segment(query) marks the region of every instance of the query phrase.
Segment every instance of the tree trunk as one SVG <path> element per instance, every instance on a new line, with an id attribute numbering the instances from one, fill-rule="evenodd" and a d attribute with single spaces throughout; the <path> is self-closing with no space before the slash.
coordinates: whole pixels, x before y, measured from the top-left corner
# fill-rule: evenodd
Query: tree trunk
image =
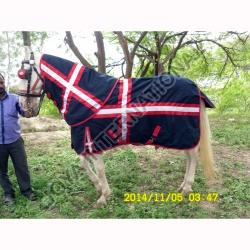
<path id="1" fill-rule="evenodd" d="M 155 62 L 155 69 L 154 73 L 156 76 L 160 74 L 159 66 L 160 64 L 161 49 L 161 45 L 159 36 L 158 32 L 154 32 L 155 40 L 156 47 Z"/>
<path id="2" fill-rule="evenodd" d="M 31 49 L 31 45 L 30 32 L 26 31 L 22 31 L 23 41 L 24 48 L 25 52 L 25 56 L 24 58 L 25 60 L 29 60 L 30 56 Z"/>
<path id="3" fill-rule="evenodd" d="M 123 51 L 126 63 L 126 67 L 125 78 L 130 78 L 132 74 L 133 62 L 131 59 L 131 56 L 129 52 L 127 41 L 123 35 L 123 33 L 121 32 L 115 32 L 115 33 L 118 37 L 118 39 Z"/>
<path id="4" fill-rule="evenodd" d="M 24 46 L 31 47 L 31 45 L 30 32 L 26 31 L 22 31 L 23 41 Z"/>
<path id="5" fill-rule="evenodd" d="M 106 62 L 105 54 L 105 50 L 104 46 L 103 37 L 102 33 L 99 31 L 95 31 L 97 32 L 94 32 L 96 38 L 97 46 L 98 51 L 97 51 L 96 55 L 98 59 L 98 72 L 106 74 L 106 65 L 105 60 Z"/>

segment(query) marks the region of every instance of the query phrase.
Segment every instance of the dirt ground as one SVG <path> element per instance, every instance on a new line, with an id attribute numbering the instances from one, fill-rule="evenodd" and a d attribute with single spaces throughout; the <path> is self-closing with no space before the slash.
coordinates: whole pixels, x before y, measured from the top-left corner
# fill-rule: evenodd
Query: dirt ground
<path id="1" fill-rule="evenodd" d="M 63 119 L 58 119 L 43 117 L 37 116 L 39 117 L 25 118 L 20 118 L 20 122 L 21 128 L 23 133 L 36 132 L 46 132 L 62 130 L 68 130 L 69 127 Z"/>

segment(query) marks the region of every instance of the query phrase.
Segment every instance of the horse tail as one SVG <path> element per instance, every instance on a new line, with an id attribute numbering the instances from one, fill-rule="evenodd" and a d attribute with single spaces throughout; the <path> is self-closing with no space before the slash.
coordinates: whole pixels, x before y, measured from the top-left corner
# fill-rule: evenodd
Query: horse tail
<path id="1" fill-rule="evenodd" d="M 199 145 L 200 147 L 200 155 L 201 163 L 203 167 L 205 177 L 208 181 L 212 181 L 214 180 L 216 175 L 215 172 L 215 167 L 213 153 L 211 143 L 211 132 L 208 117 L 206 111 L 205 105 L 203 101 L 201 101 L 200 120 L 200 134 L 201 132 Z"/>

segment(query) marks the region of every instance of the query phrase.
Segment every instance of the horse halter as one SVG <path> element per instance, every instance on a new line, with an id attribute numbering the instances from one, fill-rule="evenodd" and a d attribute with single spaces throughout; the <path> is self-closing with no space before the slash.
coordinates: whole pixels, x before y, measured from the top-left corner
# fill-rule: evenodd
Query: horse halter
<path id="1" fill-rule="evenodd" d="M 43 78 L 42 78 L 37 69 L 35 65 L 34 54 L 35 53 L 31 52 L 29 60 L 23 60 L 22 63 L 21 67 L 18 71 L 18 77 L 23 80 L 27 80 L 27 89 L 26 93 L 24 93 L 20 91 L 19 90 L 18 95 L 28 97 L 40 97 L 42 96 L 44 91 L 41 91 L 43 92 L 38 94 L 32 93 L 30 92 L 31 88 L 31 78 L 33 70 L 34 70 L 38 77 L 42 82 L 44 82 Z M 25 67 L 25 65 L 28 65 L 28 67 Z"/>
<path id="2" fill-rule="evenodd" d="M 21 96 L 27 97 L 27 103 L 30 97 L 35 97 L 40 98 L 38 110 L 37 114 L 39 113 L 41 106 L 43 100 L 45 95 L 45 91 L 43 87 L 43 91 L 42 89 L 41 93 L 35 94 L 37 93 L 31 93 L 31 79 L 33 71 L 37 74 L 38 78 L 44 83 L 44 79 L 42 77 L 39 73 L 35 65 L 34 54 L 32 51 L 30 54 L 30 59 L 28 60 L 23 60 L 22 63 L 21 67 L 18 71 L 18 77 L 23 80 L 27 80 L 27 88 L 26 93 L 21 91 L 18 91 L 17 94 Z M 27 65 L 27 67 L 24 66 Z"/>

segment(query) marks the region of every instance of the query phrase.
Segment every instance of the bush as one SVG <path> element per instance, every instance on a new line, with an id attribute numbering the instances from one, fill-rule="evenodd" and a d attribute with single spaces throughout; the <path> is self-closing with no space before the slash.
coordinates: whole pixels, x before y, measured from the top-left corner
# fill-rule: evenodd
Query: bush
<path id="1" fill-rule="evenodd" d="M 231 112 L 236 113 L 246 113 L 250 111 L 250 86 L 248 82 L 239 80 L 235 80 L 224 90 L 220 91 L 218 106 L 217 106 L 219 113 Z"/>
<path id="2" fill-rule="evenodd" d="M 58 118 L 60 118 L 60 113 L 58 109 L 51 100 L 50 100 L 45 96 L 44 100 L 43 101 L 42 106 L 40 111 L 40 115 L 45 116 L 53 117 Z"/>

